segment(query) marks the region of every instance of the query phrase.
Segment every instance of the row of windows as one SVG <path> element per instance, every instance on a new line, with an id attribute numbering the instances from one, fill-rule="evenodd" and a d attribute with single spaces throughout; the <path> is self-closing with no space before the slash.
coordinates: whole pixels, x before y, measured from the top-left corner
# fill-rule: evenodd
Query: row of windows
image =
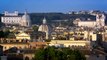
<path id="1" fill-rule="evenodd" d="M 13 47 L 17 47 L 19 49 L 25 49 L 29 47 L 27 46 L 4 46 L 3 49 L 5 50 L 9 49 Z"/>
<path id="2" fill-rule="evenodd" d="M 16 20 L 4 20 L 1 22 L 8 23 L 20 23 L 20 21 Z"/>
<path id="3" fill-rule="evenodd" d="M 20 40 L 22 41 L 16 40 L 0 40 L 0 43 L 28 43 L 30 41 L 26 39 L 27 40 Z"/>
<path id="4" fill-rule="evenodd" d="M 4 17 L 1 19 L 21 19 L 21 17 Z"/>
<path id="5" fill-rule="evenodd" d="M 15 20 L 21 21 L 21 19 L 1 19 L 4 20 L 10 20 L 10 21 L 14 20 L 17 21 Z"/>

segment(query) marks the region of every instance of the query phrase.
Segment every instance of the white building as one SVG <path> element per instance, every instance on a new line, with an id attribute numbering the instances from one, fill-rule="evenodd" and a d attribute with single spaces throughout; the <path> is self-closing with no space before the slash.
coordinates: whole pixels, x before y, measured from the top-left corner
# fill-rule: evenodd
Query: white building
<path id="1" fill-rule="evenodd" d="M 96 21 L 80 21 L 78 22 L 78 26 L 89 27 L 101 27 L 105 26 L 105 20 L 106 16 L 105 18 L 104 14 L 97 14 L 96 17 Z"/>
<path id="2" fill-rule="evenodd" d="M 31 25 L 31 21 L 29 16 L 26 11 L 23 16 L 19 16 L 18 11 L 13 12 L 15 13 L 10 13 L 6 11 L 4 13 L 4 16 L 1 17 L 1 22 L 8 26 L 9 25 L 16 25 L 28 27 Z"/>
<path id="3" fill-rule="evenodd" d="M 80 21 L 79 23 L 78 21 L 78 26 L 90 27 L 95 27 L 96 25 L 96 21 Z"/>
<path id="4" fill-rule="evenodd" d="M 79 46 L 90 46 L 90 43 L 92 42 L 88 41 L 78 41 L 66 40 L 51 40 L 51 43 L 50 41 L 49 46 L 62 47 L 66 47 Z"/>

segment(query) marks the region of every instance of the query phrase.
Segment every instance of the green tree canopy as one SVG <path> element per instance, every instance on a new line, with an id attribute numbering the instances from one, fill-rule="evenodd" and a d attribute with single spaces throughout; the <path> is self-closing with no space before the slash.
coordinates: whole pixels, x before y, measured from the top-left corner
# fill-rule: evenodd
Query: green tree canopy
<path id="1" fill-rule="evenodd" d="M 10 31 L 2 31 L 1 29 L 0 34 L 0 38 L 5 38 L 9 35 Z"/>
<path id="2" fill-rule="evenodd" d="M 32 25 L 32 29 L 37 32 L 39 27 L 35 25 L 33 27 Z"/>
<path id="3" fill-rule="evenodd" d="M 57 49 L 53 47 L 48 47 L 44 49 L 40 49 L 36 51 L 35 56 L 33 60 L 86 60 L 84 55 L 82 53 L 81 54 L 79 50 L 73 50 L 69 48 L 57 48 Z"/>

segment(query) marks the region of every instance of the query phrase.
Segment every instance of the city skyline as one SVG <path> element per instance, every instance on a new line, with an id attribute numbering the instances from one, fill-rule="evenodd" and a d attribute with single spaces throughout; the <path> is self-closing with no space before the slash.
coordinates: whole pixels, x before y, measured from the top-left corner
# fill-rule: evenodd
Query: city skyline
<path id="1" fill-rule="evenodd" d="M 99 1 L 101 0 L 89 0 L 85 1 L 77 0 L 29 0 L 31 1 L 27 0 L 0 0 L 0 13 L 4 12 L 6 10 L 10 12 L 14 12 L 12 11 L 17 10 L 20 12 L 24 12 L 26 8 L 29 12 L 65 12 L 72 11 L 87 10 L 97 10 L 106 11 L 107 10 L 106 5 L 107 7 L 107 1 L 105 0 Z"/>

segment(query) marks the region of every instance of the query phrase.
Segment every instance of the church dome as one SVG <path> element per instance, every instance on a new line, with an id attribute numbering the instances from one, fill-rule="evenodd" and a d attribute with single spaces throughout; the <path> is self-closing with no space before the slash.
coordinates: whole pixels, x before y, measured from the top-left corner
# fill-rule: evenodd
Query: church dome
<path id="1" fill-rule="evenodd" d="M 44 17 L 43 22 L 43 24 L 39 26 L 39 27 L 38 31 L 47 32 L 48 32 L 48 25 L 46 23 L 46 19 Z"/>
<path id="2" fill-rule="evenodd" d="M 48 26 L 46 24 L 42 24 L 41 26 L 40 24 L 38 31 L 47 32 L 48 32 Z"/>
<path id="3" fill-rule="evenodd" d="M 30 17 L 27 13 L 26 11 L 25 13 L 22 17 L 23 20 L 27 20 L 30 21 Z"/>
<path id="4" fill-rule="evenodd" d="M 24 23 L 20 23 L 24 26 L 28 26 L 27 27 L 31 26 L 31 22 L 30 17 L 27 13 L 26 11 L 22 17 L 22 22 Z"/>
<path id="5" fill-rule="evenodd" d="M 43 22 L 43 24 L 39 26 L 38 32 L 39 31 L 47 33 L 46 34 L 46 39 L 48 39 L 49 32 L 49 28 L 47 24 L 46 23 L 46 19 L 44 17 Z"/>

